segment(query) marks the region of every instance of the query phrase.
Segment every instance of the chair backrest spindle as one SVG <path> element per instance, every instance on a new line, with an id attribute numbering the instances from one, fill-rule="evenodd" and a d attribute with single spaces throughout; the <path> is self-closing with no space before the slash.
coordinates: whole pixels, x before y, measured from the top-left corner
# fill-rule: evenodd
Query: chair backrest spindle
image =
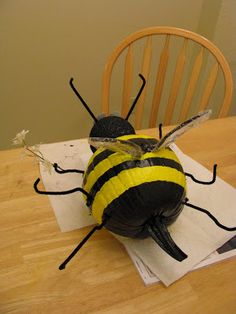
<path id="1" fill-rule="evenodd" d="M 164 47 L 160 56 L 160 59 L 158 67 L 155 86 L 153 99 L 152 102 L 151 112 L 150 116 L 149 125 L 150 127 L 154 127 L 156 126 L 157 116 L 160 104 L 163 88 L 169 57 L 169 53 L 170 35 L 168 34 L 167 33 L 165 42 Z"/>
<path id="2" fill-rule="evenodd" d="M 199 107 L 199 111 L 200 111 L 204 110 L 207 106 L 208 103 L 214 87 L 216 82 L 218 70 L 219 70 L 219 64 L 217 63 L 215 63 L 212 68 L 209 75 L 206 86 L 202 95 L 202 96 Z"/>
<path id="3" fill-rule="evenodd" d="M 172 115 L 173 117 L 174 108 L 178 94 L 180 85 L 182 81 L 184 68 L 186 57 L 186 52 L 188 40 L 185 37 L 182 48 L 178 57 L 174 75 L 172 83 L 171 88 L 170 94 L 167 106 L 164 122 L 165 125 L 169 125 L 171 123 Z"/>
<path id="4" fill-rule="evenodd" d="M 222 102 L 219 103 L 218 116 L 223 117 L 227 115 L 230 107 L 233 88 L 232 75 L 228 64 L 225 58 L 218 48 L 211 42 L 202 36 L 190 31 L 173 27 L 150 27 L 132 34 L 123 40 L 112 53 L 106 64 L 103 76 L 102 103 L 102 111 L 107 116 L 111 111 L 109 103 L 110 99 L 110 83 L 112 76 L 113 67 L 119 56 L 125 51 L 127 52 L 124 61 L 124 68 L 123 89 L 121 111 L 121 116 L 125 117 L 130 107 L 133 97 L 132 90 L 134 89 L 133 82 L 138 81 L 138 74 L 141 73 L 145 78 L 147 83 L 139 100 L 135 110 L 134 125 L 136 129 L 141 129 L 143 120 L 148 121 L 148 127 L 156 127 L 157 122 L 165 122 L 162 124 L 167 125 L 187 120 L 190 110 L 191 114 L 203 110 L 208 106 L 215 103 L 215 99 L 219 102 L 222 100 L 214 95 L 220 75 L 223 74 L 224 84 L 224 89 L 221 89 L 223 95 Z M 144 46 L 141 61 L 139 56 L 141 51 L 140 45 L 135 45 L 140 39 Z M 173 44 L 178 41 L 182 40 L 182 46 L 178 50 Z M 213 60 L 213 66 L 207 72 L 208 66 L 209 60 Z M 177 56 L 175 65 L 173 67 L 173 52 Z M 154 60 L 159 55 L 156 66 Z M 153 96 L 149 97 L 151 91 L 153 92 Z M 197 50 L 193 47 L 198 45 Z M 148 120 L 147 113 L 150 113 Z M 207 58 L 209 54 L 212 58 Z M 158 48 L 159 53 L 155 52 Z M 154 45 L 157 41 L 158 45 Z M 134 53 L 138 50 L 138 54 Z M 154 80 L 150 79 L 154 76 Z"/>
<path id="5" fill-rule="evenodd" d="M 129 45 L 125 60 L 124 78 L 123 91 L 123 99 L 122 103 L 121 116 L 124 117 L 127 115 L 129 108 L 130 101 L 131 95 L 132 84 L 133 66 L 133 56 L 132 45 Z"/>
<path id="6" fill-rule="evenodd" d="M 150 69 L 152 53 L 152 37 L 150 36 L 148 36 L 144 50 L 142 66 L 141 71 L 142 75 L 145 77 L 146 81 L 146 86 L 147 86 L 149 78 Z M 136 129 L 140 129 L 142 120 L 144 104 L 146 96 L 147 90 L 147 88 L 145 88 L 139 99 L 136 111 L 135 122 L 135 127 Z"/>
<path id="7" fill-rule="evenodd" d="M 193 98 L 196 86 L 197 83 L 199 78 L 200 72 L 202 68 L 203 58 L 204 49 L 205 48 L 201 47 L 199 52 L 195 60 L 192 70 L 188 86 L 186 92 L 182 107 L 179 118 L 179 121 L 185 121 L 187 117 L 188 112 L 190 107 L 191 102 Z"/>

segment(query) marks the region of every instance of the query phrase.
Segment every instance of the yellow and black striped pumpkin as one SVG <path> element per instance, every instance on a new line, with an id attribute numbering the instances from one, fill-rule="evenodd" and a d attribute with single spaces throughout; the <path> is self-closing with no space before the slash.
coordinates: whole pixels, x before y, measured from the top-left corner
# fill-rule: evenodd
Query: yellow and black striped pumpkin
<path id="1" fill-rule="evenodd" d="M 109 217 L 106 223 L 106 228 L 111 231 L 119 235 L 137 238 L 144 238 L 150 235 L 147 229 L 148 223 L 156 217 L 161 217 L 163 223 L 167 225 L 173 222 L 181 212 L 186 193 L 186 182 L 185 175 L 179 160 L 176 155 L 170 148 L 166 148 L 153 152 L 146 152 L 139 158 L 135 158 L 129 154 L 124 154 L 103 148 L 98 148 L 91 158 L 89 162 L 83 178 L 83 189 L 92 197 L 86 201 L 99 225 L 105 218 Z M 131 134 L 118 137 L 119 140 L 132 141 L 139 145 L 143 146 L 158 143 L 156 139 L 148 136 Z"/>

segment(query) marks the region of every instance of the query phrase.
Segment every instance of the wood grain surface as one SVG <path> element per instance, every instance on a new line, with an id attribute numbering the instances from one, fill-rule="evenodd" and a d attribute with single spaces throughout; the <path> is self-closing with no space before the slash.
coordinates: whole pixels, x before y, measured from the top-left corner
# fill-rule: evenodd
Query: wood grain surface
<path id="1" fill-rule="evenodd" d="M 143 283 L 133 264 L 122 245 L 107 231 L 103 230 L 94 235 L 64 271 L 59 271 L 58 266 L 90 229 L 88 228 L 61 234 L 47 196 L 37 195 L 34 191 L 32 186 L 34 181 L 39 175 L 38 166 L 32 158 L 20 159 L 20 149 L 15 149 L 0 152 L 0 253 L 0 313 L 182 313 L 228 313 L 236 313 L 236 259 L 234 258 L 191 272 L 167 288 L 161 283 L 146 287 Z M 221 119 L 211 120 L 183 135 L 177 142 L 180 148 L 186 153 L 211 170 L 214 163 L 218 162 L 218 175 L 236 188 L 236 117 Z M 152 129 L 141 132 L 147 134 L 157 136 L 157 129 Z"/>

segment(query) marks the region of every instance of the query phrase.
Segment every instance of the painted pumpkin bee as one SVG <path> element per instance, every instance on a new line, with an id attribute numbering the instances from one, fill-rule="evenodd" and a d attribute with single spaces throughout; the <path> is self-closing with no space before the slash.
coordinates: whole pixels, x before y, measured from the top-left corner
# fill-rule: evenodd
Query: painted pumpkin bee
<path id="1" fill-rule="evenodd" d="M 69 80 L 71 87 L 95 122 L 89 136 L 89 141 L 93 154 L 85 171 L 74 169 L 64 170 L 54 163 L 55 170 L 59 173 L 76 172 L 83 173 L 83 186 L 72 190 L 59 192 L 41 191 L 37 187 L 39 179 L 35 182 L 34 187 L 37 192 L 43 194 L 67 194 L 78 191 L 83 193 L 86 203 L 98 224 L 86 236 L 64 262 L 60 265 L 59 269 L 64 269 L 66 265 L 96 230 L 104 227 L 112 232 L 126 237 L 142 239 L 151 236 L 164 251 L 178 261 L 184 260 L 187 256 L 174 242 L 169 233 L 167 227 L 176 220 L 185 205 L 189 206 L 208 214 L 218 226 L 230 231 L 236 228 L 229 228 L 222 225 L 206 210 L 189 203 L 186 197 L 186 176 L 191 177 L 195 182 L 203 184 L 213 184 L 216 178 L 216 164 L 213 170 L 213 179 L 209 182 L 203 182 L 196 179 L 190 174 L 184 171 L 178 158 L 173 150 L 169 147 L 175 140 L 179 136 L 192 127 L 208 119 L 211 111 L 209 110 L 200 113 L 176 127 L 162 138 L 162 131 L 160 126 L 160 141 L 155 138 L 143 135 L 137 135 L 128 120 L 140 96 L 145 85 L 145 78 L 140 74 L 143 83 L 125 119 L 113 115 L 97 119 L 73 85 L 73 79 Z"/>

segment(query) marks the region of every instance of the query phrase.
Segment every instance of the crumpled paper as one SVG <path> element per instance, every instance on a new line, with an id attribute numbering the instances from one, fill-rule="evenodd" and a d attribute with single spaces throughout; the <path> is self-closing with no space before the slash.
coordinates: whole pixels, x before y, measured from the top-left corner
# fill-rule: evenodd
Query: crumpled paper
<path id="1" fill-rule="evenodd" d="M 118 240 L 121 241 L 128 251 L 135 253 L 164 284 L 168 286 L 194 268 L 195 266 L 236 234 L 236 232 L 229 232 L 219 228 L 214 223 L 207 215 L 191 208 L 185 206 L 181 214 L 176 221 L 168 228 L 172 237 L 176 243 L 189 257 L 180 263 L 164 252 L 151 238 L 140 240 L 126 238 L 115 235 Z M 187 195 L 189 202 L 210 211 L 221 223 L 230 227 L 236 225 L 236 189 L 231 186 L 218 177 L 213 185 L 203 185 L 195 183 L 187 176 Z M 90 213 L 80 192 L 74 194 L 59 196 L 49 196 L 50 201 L 58 223 L 63 232 L 81 228 L 96 223 Z M 64 169 L 73 168 L 85 170 L 88 160 L 92 154 L 86 139 L 49 144 L 40 145 L 40 149 L 46 159 L 52 162 L 56 162 Z M 54 172 L 50 174 L 40 165 L 41 176 L 46 190 L 51 191 L 62 191 L 82 186 L 82 175 L 73 173 L 67 174 L 58 174 Z M 213 177 L 211 172 L 194 160 L 183 153 L 176 145 L 172 144 L 172 148 L 176 153 L 185 171 L 192 174 L 201 181 L 208 181 Z"/>

